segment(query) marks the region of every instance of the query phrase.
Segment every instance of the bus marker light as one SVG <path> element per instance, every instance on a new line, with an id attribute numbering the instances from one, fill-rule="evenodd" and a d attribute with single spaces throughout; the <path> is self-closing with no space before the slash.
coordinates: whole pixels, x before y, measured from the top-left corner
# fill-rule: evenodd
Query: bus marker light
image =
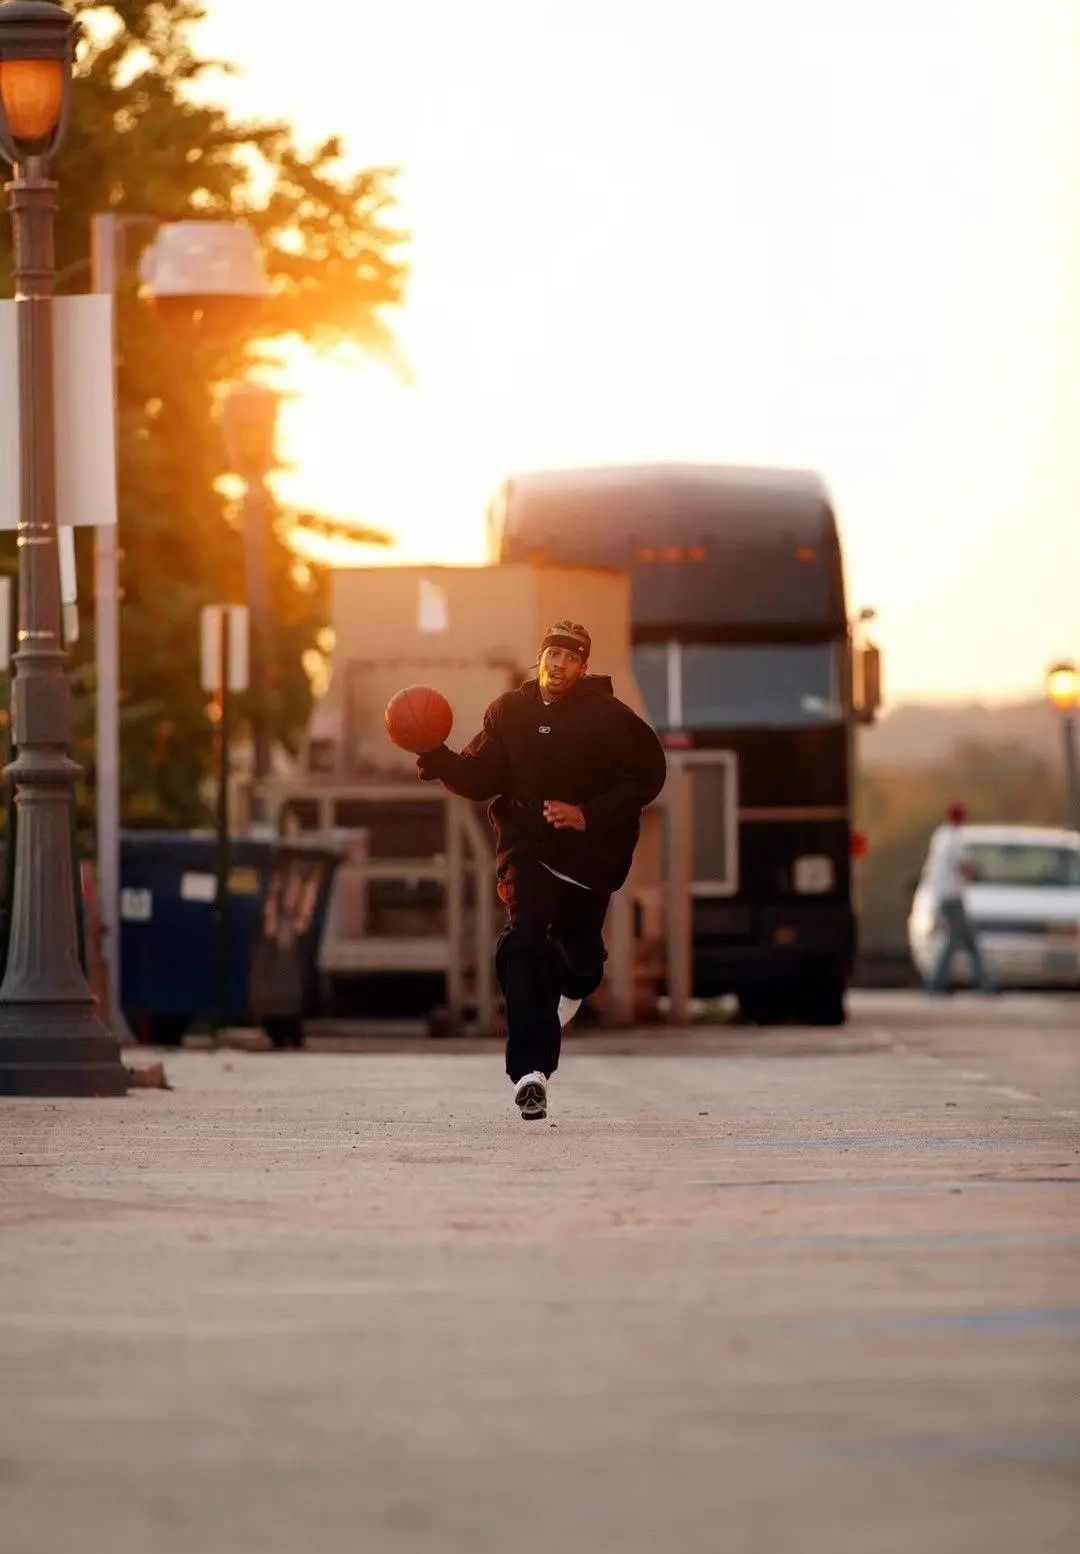
<path id="1" fill-rule="evenodd" d="M 793 871 L 793 882 L 795 891 L 800 894 L 809 895 L 818 895 L 825 894 L 834 889 L 836 881 L 836 871 L 832 859 L 825 855 L 803 855 L 796 859 Z"/>

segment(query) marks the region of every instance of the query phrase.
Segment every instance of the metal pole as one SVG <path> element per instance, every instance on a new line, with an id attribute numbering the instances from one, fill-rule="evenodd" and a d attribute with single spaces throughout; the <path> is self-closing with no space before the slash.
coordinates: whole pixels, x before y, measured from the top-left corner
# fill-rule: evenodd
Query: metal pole
<path id="1" fill-rule="evenodd" d="M 629 879 L 625 886 L 612 895 L 607 919 L 609 956 L 607 979 L 609 988 L 608 1023 L 620 1027 L 632 1026 L 634 1018 L 634 957 L 633 904 Z"/>
<path id="2" fill-rule="evenodd" d="M 463 936 L 464 898 L 464 849 L 459 807 L 463 801 L 448 795 L 445 800 L 447 881 L 446 886 L 446 934 L 448 953 L 446 982 L 447 1002 L 453 1027 L 456 1031 L 461 1026 L 464 1000 L 464 940 Z"/>
<path id="3" fill-rule="evenodd" d="M 243 521 L 247 598 L 251 614 L 252 633 L 250 679 L 253 707 L 252 727 L 253 771 L 251 818 L 253 827 L 265 827 L 268 823 L 266 784 L 271 768 L 271 738 L 265 703 L 267 689 L 271 622 L 268 559 L 269 496 L 262 477 L 248 477 L 243 504 Z"/>
<path id="4" fill-rule="evenodd" d="M 493 859 L 486 835 L 471 807 L 463 804 L 460 811 L 464 834 L 471 852 L 476 906 L 475 915 L 475 946 L 477 1023 L 480 1033 L 492 1033 L 495 1028 L 496 999 L 493 959 L 496 935 L 495 920 L 495 896 L 491 876 Z"/>
<path id="5" fill-rule="evenodd" d="M 121 950 L 119 910 L 120 886 L 119 591 L 118 569 L 119 557 L 117 527 L 105 525 L 94 528 L 96 708 L 96 825 L 97 873 L 102 933 L 103 956 L 107 971 L 112 1028 L 123 1036 L 126 1032 L 122 1013 Z M 101 214 L 91 217 L 91 290 L 115 296 L 118 282 L 117 241 L 119 227 L 116 215 Z M 115 392 L 115 349 L 114 345 L 114 373 L 110 391 Z"/>
<path id="6" fill-rule="evenodd" d="M 18 753 L 10 768 L 18 811 L 9 953 L 0 995 L 0 1093 L 32 1095 L 119 1095 L 128 1085 L 115 1038 L 95 1015 L 93 995 L 80 966 L 76 930 L 76 888 L 71 843 L 71 808 L 78 769 L 67 753 L 71 735 L 71 694 L 62 642 L 60 575 L 57 543 L 52 305 L 55 273 L 54 230 L 57 191 L 43 158 L 30 156 L 16 167 L 14 181 L 7 185 L 13 223 L 18 343 L 21 482 L 17 538 L 20 573 L 18 638 L 12 693 L 12 739 Z"/>
<path id="7" fill-rule="evenodd" d="M 226 604 L 221 610 L 220 682 L 219 703 L 219 775 L 217 813 L 217 882 L 215 900 L 217 928 L 218 974 L 218 1030 L 224 1030 L 229 1023 L 229 955 L 228 892 L 230 869 L 229 790 L 232 701 L 229 668 L 230 644 L 230 609 Z"/>
<path id="8" fill-rule="evenodd" d="M 690 774 L 682 755 L 673 755 L 669 761 L 668 779 L 664 797 L 668 834 L 666 922 L 669 1022 L 678 1025 L 688 1023 L 692 993 L 693 923 L 692 898 L 692 791 Z"/>
<path id="9" fill-rule="evenodd" d="M 1077 748 L 1077 718 L 1075 712 L 1067 711 L 1062 716 L 1063 751 L 1066 787 L 1066 803 L 1067 823 L 1071 828 L 1080 831 L 1080 760 Z"/>

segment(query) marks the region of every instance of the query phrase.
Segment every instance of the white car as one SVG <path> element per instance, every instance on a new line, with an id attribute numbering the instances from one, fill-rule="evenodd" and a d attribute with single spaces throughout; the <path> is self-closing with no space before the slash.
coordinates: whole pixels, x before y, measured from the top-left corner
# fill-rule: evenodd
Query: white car
<path id="1" fill-rule="evenodd" d="M 990 974 L 999 987 L 1080 987 L 1080 832 L 1021 826 L 964 825 L 958 829 L 963 871 L 969 882 L 964 889 L 965 909 Z M 908 925 L 910 952 L 924 984 L 930 981 L 944 942 L 938 882 L 941 853 L 950 827 L 942 826 L 934 833 L 912 905 Z M 953 985 L 972 985 L 970 958 L 962 953 L 955 957 L 950 979 Z"/>

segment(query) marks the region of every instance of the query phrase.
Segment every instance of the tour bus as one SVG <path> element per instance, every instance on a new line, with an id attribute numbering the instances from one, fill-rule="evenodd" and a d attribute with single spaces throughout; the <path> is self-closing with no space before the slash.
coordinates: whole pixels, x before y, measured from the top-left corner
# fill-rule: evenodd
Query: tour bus
<path id="1" fill-rule="evenodd" d="M 700 998 L 736 993 L 744 1016 L 755 1022 L 840 1023 L 856 944 L 852 894 L 852 784 L 855 722 L 872 721 L 879 697 L 878 651 L 849 623 L 837 524 L 824 483 L 811 473 L 713 466 L 664 465 L 525 474 L 506 481 L 488 514 L 493 561 L 625 569 L 631 580 L 632 663 L 649 714 L 670 752 L 679 752 L 692 800 L 692 990 Z"/>

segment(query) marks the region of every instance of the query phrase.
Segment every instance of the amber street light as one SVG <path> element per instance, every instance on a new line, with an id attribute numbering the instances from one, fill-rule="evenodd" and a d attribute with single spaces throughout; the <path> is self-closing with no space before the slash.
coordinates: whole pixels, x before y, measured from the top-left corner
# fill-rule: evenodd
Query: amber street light
<path id="1" fill-rule="evenodd" d="M 117 1095 L 127 1088 L 116 1039 L 95 1014 L 93 996 L 80 965 L 76 920 L 76 873 L 70 834 L 78 769 L 66 753 L 71 737 L 71 694 L 63 648 L 57 537 L 53 357 L 54 228 L 57 192 L 47 166 L 62 142 L 70 107 L 71 75 L 78 29 L 71 16 L 52 0 L 8 0 L 0 6 L 0 152 L 14 167 L 14 180 L 6 185 L 13 224 L 18 354 L 20 454 L 18 649 L 13 659 L 12 731 L 16 757 L 6 773 L 15 790 L 14 864 L 8 956 L 0 994 L 0 1095 Z"/>
<path id="2" fill-rule="evenodd" d="M 1047 671 L 1046 686 L 1048 696 L 1055 709 L 1064 714 L 1075 714 L 1080 704 L 1080 672 L 1072 662 L 1064 661 L 1052 665 Z"/>
<path id="3" fill-rule="evenodd" d="M 1080 831 L 1080 760 L 1077 753 L 1077 712 L 1080 707 L 1080 672 L 1072 661 L 1059 661 L 1048 668 L 1045 681 L 1048 699 L 1061 716 L 1067 803 L 1067 824 Z"/>

